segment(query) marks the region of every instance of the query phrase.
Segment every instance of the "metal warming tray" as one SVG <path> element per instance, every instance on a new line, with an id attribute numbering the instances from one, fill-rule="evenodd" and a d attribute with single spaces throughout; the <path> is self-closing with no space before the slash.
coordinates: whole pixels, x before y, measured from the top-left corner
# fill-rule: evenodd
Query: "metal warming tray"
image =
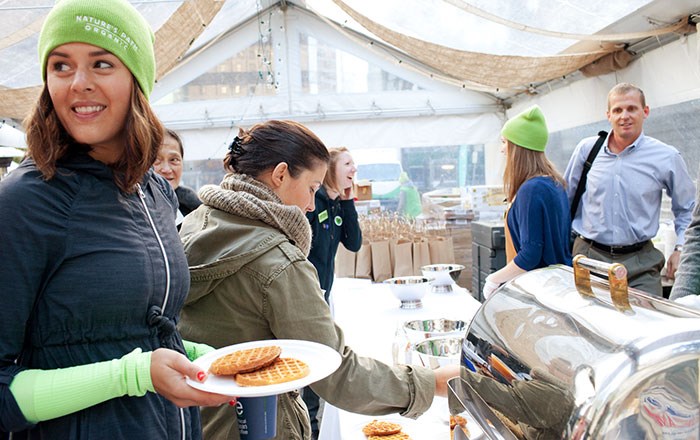
<path id="1" fill-rule="evenodd" d="M 452 415 L 467 411 L 480 425 L 486 438 L 565 439 L 700 439 L 700 408 L 698 370 L 700 359 L 700 314 L 686 307 L 627 287 L 625 267 L 618 264 L 610 265 L 578 256 L 574 260 L 574 267 L 552 266 L 523 274 L 502 287 L 484 303 L 473 319 L 462 345 L 460 376 L 449 381 L 449 402 Z M 608 277 L 591 277 L 590 270 Z"/>

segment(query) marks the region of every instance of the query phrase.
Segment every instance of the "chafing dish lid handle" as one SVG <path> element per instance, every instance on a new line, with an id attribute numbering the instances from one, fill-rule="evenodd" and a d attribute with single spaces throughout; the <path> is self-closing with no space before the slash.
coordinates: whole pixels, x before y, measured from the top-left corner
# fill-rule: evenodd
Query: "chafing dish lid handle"
<path id="1" fill-rule="evenodd" d="M 613 304 L 618 310 L 623 311 L 632 310 L 629 301 L 629 297 L 627 277 L 627 270 L 624 265 L 617 263 L 608 263 L 588 258 L 580 254 L 573 257 L 573 264 L 575 284 L 578 291 L 582 296 L 591 297 L 595 297 L 591 285 L 590 272 L 608 276 L 610 293 Z"/>

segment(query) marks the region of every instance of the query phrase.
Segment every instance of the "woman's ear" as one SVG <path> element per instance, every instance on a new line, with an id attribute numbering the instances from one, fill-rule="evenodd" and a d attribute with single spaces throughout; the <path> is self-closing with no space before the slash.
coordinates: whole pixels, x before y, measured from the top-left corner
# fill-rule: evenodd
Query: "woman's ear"
<path id="1" fill-rule="evenodd" d="M 273 170 L 271 174 L 271 183 L 273 188 L 279 188 L 288 177 L 287 173 L 288 169 L 288 165 L 286 162 L 282 162 L 277 164 Z"/>

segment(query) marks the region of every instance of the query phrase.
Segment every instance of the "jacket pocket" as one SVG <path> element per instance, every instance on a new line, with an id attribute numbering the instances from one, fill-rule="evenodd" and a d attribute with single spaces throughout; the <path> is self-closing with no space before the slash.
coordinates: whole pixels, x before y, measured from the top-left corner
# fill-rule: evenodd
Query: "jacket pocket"
<path id="1" fill-rule="evenodd" d="M 280 401 L 278 407 L 281 417 L 278 416 L 278 423 L 277 438 L 288 440 L 309 440 L 311 437 L 311 428 L 309 416 L 307 409 L 299 392 L 296 390 L 279 396 Z"/>

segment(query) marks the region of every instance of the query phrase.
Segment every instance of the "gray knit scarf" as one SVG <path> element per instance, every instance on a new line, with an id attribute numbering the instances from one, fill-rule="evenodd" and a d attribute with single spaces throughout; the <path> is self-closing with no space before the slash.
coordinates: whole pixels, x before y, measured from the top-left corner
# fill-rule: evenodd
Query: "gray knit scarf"
<path id="1" fill-rule="evenodd" d="M 251 177 L 243 174 L 228 174 L 224 178 L 220 186 L 212 185 L 206 185 L 201 188 L 198 194 L 200 198 L 205 204 L 229 213 L 251 219 L 259 220 L 281 231 L 301 249 L 305 256 L 309 254 L 311 243 L 311 227 L 305 215 L 299 207 L 284 205 L 277 195 L 267 186 Z"/>

